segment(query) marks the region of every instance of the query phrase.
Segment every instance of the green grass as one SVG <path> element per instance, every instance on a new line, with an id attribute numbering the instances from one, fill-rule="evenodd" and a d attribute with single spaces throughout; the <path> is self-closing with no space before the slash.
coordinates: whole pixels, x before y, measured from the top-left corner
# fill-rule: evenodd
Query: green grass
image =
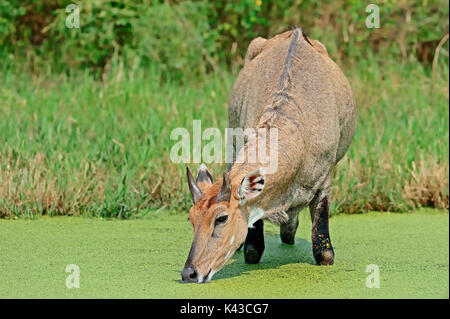
<path id="1" fill-rule="evenodd" d="M 336 254 L 335 265 L 326 267 L 315 265 L 311 250 L 309 214 L 305 211 L 300 214 L 300 223 L 295 246 L 282 245 L 278 236 L 278 227 L 266 223 L 266 250 L 259 265 L 246 265 L 243 261 L 243 252 L 237 252 L 229 263 L 207 284 L 180 284 L 180 272 L 186 259 L 192 238 L 192 231 L 186 215 L 161 211 L 141 219 L 117 220 L 65 217 L 40 217 L 36 220 L 0 220 L 0 270 L 2 277 L 0 284 L 0 298 L 181 298 L 449 298 L 449 216 L 447 211 L 423 210 L 414 213 L 393 214 L 389 213 L 371 213 L 363 215 L 339 215 L 331 218 L 331 235 Z M 77 264 L 80 268 L 80 288 L 67 289 L 65 285 L 67 275 L 65 271 L 67 264 Z M 368 264 L 377 264 L 380 270 L 380 288 L 366 288 L 365 281 L 368 275 L 365 271 Z"/>
<path id="2" fill-rule="evenodd" d="M 121 73 L 113 72 L 101 82 L 87 75 L 35 77 L 8 72 L 0 75 L 0 217 L 18 216 L 29 217 L 35 214 L 112 216 L 127 217 L 166 207 L 171 209 L 184 210 L 191 204 L 184 174 L 185 165 L 172 163 L 169 157 L 171 146 L 176 142 L 170 140 L 170 132 L 177 127 L 185 127 L 191 131 L 193 119 L 202 119 L 202 128 L 217 127 L 223 130 L 227 124 L 227 100 L 234 77 L 225 71 L 218 72 L 207 81 L 183 86 L 160 81 L 161 74 L 151 69 L 144 75 L 125 71 Z M 352 66 L 344 67 L 354 90 L 359 114 L 358 127 L 352 147 L 337 169 L 334 181 L 332 212 L 345 212 L 352 213 L 373 210 L 397 211 L 423 206 L 448 208 L 449 196 L 448 189 L 449 159 L 448 66 L 441 64 L 434 78 L 420 64 L 379 61 L 371 58 Z M 217 178 L 226 165 L 209 165 Z"/>

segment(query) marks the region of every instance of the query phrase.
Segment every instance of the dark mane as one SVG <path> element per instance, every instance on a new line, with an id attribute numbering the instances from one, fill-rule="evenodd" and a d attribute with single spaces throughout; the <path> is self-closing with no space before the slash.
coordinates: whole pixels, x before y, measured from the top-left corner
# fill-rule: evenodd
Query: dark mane
<path id="1" fill-rule="evenodd" d="M 298 28 L 293 31 L 291 40 L 286 57 L 282 74 L 280 78 L 279 86 L 279 90 L 282 92 L 287 88 L 290 83 L 291 80 L 289 76 L 289 72 L 292 61 L 297 49 L 297 45 L 300 32 L 301 34 L 302 32 L 302 28 Z"/>
<path id="2" fill-rule="evenodd" d="M 292 120 L 283 112 L 282 107 L 286 105 L 290 101 L 294 103 L 299 109 L 301 111 L 300 107 L 298 106 L 293 97 L 291 91 L 292 85 L 291 70 L 292 62 L 297 52 L 298 46 L 298 41 L 300 36 L 306 37 L 300 27 L 297 27 L 292 33 L 291 40 L 285 60 L 282 73 L 280 77 L 279 85 L 279 89 L 272 95 L 272 105 L 265 110 L 264 113 L 269 112 L 276 112 L 277 116 L 282 116 L 290 120 Z M 298 127 L 298 123 L 294 124 Z M 267 122 L 264 124 L 269 125 Z"/>

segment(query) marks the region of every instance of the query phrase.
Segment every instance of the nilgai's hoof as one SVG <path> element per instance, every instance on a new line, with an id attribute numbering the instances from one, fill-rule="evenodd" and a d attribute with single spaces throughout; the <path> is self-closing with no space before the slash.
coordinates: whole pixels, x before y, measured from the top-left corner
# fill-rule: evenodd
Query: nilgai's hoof
<path id="1" fill-rule="evenodd" d="M 252 245 L 246 245 L 244 248 L 244 253 L 245 263 L 248 264 L 255 264 L 259 263 L 262 256 L 262 253 L 259 253 L 257 249 Z"/>
<path id="2" fill-rule="evenodd" d="M 317 251 L 313 251 L 314 257 L 318 265 L 333 265 L 334 263 L 334 252 L 332 248 L 327 248 L 325 249 L 321 249 Z"/>
<path id="3" fill-rule="evenodd" d="M 292 245 L 296 244 L 295 243 L 295 234 L 293 237 L 292 235 L 280 234 L 280 236 L 282 243 Z"/>
<path id="4" fill-rule="evenodd" d="M 313 238 L 313 254 L 316 261 L 318 265 L 332 265 L 334 262 L 334 253 L 332 245 L 328 234 L 318 234 L 318 236 Z"/>

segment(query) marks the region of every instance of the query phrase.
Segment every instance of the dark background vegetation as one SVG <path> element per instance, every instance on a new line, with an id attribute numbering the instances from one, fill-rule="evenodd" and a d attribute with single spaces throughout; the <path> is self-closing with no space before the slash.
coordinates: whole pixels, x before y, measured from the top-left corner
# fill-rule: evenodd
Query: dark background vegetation
<path id="1" fill-rule="evenodd" d="M 66 72 L 73 70 L 88 70 L 92 72 L 105 72 L 111 64 L 119 61 L 129 68 L 144 68 L 154 64 L 168 73 L 170 77 L 181 81 L 216 70 L 222 64 L 241 66 L 248 43 L 257 36 L 269 37 L 296 26 L 302 26 L 310 37 L 320 39 L 327 47 L 336 61 L 352 63 L 374 54 L 380 58 L 393 57 L 400 60 L 416 61 L 428 65 L 432 63 L 436 47 L 448 29 L 448 19 L 449 9 L 447 1 L 418 0 L 414 1 L 373 1 L 382 8 L 381 13 L 382 28 L 368 30 L 365 25 L 367 1 L 349 0 L 330 0 L 316 1 L 310 0 L 262 1 L 253 0 L 235 1 L 167 1 L 133 0 L 114 1 L 98 0 L 76 1 L 50 0 L 3 0 L 0 4 L 0 37 L 2 66 L 17 65 L 33 71 Z M 81 10 L 81 29 L 70 29 L 64 27 L 67 14 L 64 9 L 71 3 L 77 3 Z"/>
<path id="2" fill-rule="evenodd" d="M 170 130 L 176 127 L 192 127 L 192 119 L 202 119 L 205 128 L 213 126 L 223 128 L 227 125 L 227 98 L 235 76 L 241 67 L 247 46 L 257 36 L 269 37 L 300 25 L 309 36 L 325 44 L 331 57 L 342 67 L 353 88 L 359 112 L 358 130 L 350 152 L 337 169 L 333 192 L 332 212 L 356 213 L 371 210 L 403 211 L 423 206 L 448 208 L 449 141 L 448 130 L 448 50 L 449 7 L 447 1 L 417 0 L 413 1 L 299 0 L 277 1 L 130 1 L 89 0 L 83 1 L 39 0 L 0 0 L 0 216 L 32 216 L 36 214 L 86 214 L 128 217 L 147 213 L 160 208 L 183 210 L 190 206 L 190 201 L 184 177 L 184 165 L 170 162 Z M 80 6 L 80 29 L 65 28 L 66 6 L 74 2 Z M 365 8 L 370 2 L 379 5 L 381 28 L 367 29 Z M 225 166 L 211 164 L 213 172 L 218 177 Z"/>

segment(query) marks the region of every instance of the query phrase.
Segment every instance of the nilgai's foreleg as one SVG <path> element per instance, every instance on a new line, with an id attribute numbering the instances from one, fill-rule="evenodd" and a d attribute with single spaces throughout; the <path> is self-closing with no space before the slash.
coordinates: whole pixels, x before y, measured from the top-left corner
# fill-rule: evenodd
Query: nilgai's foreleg
<path id="1" fill-rule="evenodd" d="M 263 219 L 254 222 L 254 228 L 248 228 L 248 233 L 245 242 L 244 247 L 244 251 L 245 263 L 250 264 L 257 264 L 260 260 L 265 248 L 263 229 Z"/>
<path id="2" fill-rule="evenodd" d="M 285 223 L 280 224 L 280 237 L 282 242 L 286 244 L 294 244 L 295 242 L 295 235 L 299 224 L 298 219 L 298 211 L 293 211 L 299 209 L 294 209 L 290 208 L 287 213 L 289 217 L 288 221 Z"/>
<path id="3" fill-rule="evenodd" d="M 310 210 L 312 222 L 312 237 L 313 255 L 318 265 L 332 265 L 334 262 L 334 254 L 329 233 L 329 206 L 330 192 L 328 187 L 327 189 L 318 191 L 310 204 Z"/>

